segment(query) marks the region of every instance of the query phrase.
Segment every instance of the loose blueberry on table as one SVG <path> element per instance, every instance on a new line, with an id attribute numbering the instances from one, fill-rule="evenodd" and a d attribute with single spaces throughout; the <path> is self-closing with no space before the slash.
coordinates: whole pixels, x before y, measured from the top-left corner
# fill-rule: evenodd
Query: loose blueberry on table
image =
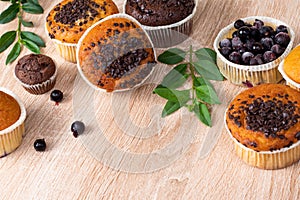
<path id="1" fill-rule="evenodd" d="M 267 63 L 271 62 L 275 60 L 282 55 L 289 43 L 291 38 L 289 36 L 287 27 L 285 25 L 281 25 L 277 26 L 275 30 L 270 26 L 266 26 L 262 20 L 256 19 L 253 24 L 247 23 L 240 19 L 238 19 L 234 24 L 235 29 L 238 29 L 232 33 L 232 38 L 226 38 L 220 41 L 219 46 L 219 50 L 222 55 L 230 61 L 237 64 L 246 65 L 258 65 Z"/>
<path id="2" fill-rule="evenodd" d="M 35 150 L 41 152 L 41 151 L 45 151 L 46 147 L 46 143 L 44 139 L 38 139 L 34 142 L 34 146 Z"/>
<path id="3" fill-rule="evenodd" d="M 85 126 L 83 122 L 79 121 L 76 121 L 72 123 L 71 128 L 72 133 L 73 131 L 73 136 L 76 138 L 84 132 L 85 128 Z"/>
<path id="4" fill-rule="evenodd" d="M 56 103 L 56 105 L 59 105 L 57 104 L 63 100 L 63 92 L 62 92 L 59 90 L 53 90 L 50 95 L 50 99 Z"/>

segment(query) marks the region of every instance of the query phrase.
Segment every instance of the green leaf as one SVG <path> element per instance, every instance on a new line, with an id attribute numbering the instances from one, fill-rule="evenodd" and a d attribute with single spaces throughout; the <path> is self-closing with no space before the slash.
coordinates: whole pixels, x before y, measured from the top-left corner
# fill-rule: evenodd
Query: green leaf
<path id="1" fill-rule="evenodd" d="M 201 103 L 198 104 L 197 103 L 194 109 L 194 112 L 201 122 L 202 122 L 206 125 L 210 127 L 212 126 L 211 116 L 209 111 L 206 105 Z"/>
<path id="2" fill-rule="evenodd" d="M 208 103 L 211 104 L 221 104 L 221 103 L 214 89 L 211 87 L 207 85 L 204 85 L 196 87 L 196 96 L 203 101 Z"/>
<path id="3" fill-rule="evenodd" d="M 199 49 L 196 51 L 195 52 L 196 57 L 200 60 L 208 60 L 214 63 L 216 63 L 216 52 L 211 49 L 207 48 L 203 48 Z"/>
<path id="4" fill-rule="evenodd" d="M 218 68 L 216 64 L 210 61 L 206 60 L 200 60 L 191 64 L 195 65 L 194 66 L 197 72 L 198 73 L 203 77 L 209 80 L 213 80 L 222 81 L 223 79 L 223 77 Z"/>
<path id="5" fill-rule="evenodd" d="M 14 41 L 16 37 L 16 31 L 10 31 L 5 33 L 1 36 L 0 41 L 0 53 L 1 53 L 9 47 Z"/>
<path id="6" fill-rule="evenodd" d="M 44 47 L 46 46 L 44 42 L 41 37 L 36 34 L 32 32 L 24 31 L 21 32 L 21 37 L 22 39 L 26 39 L 31 41 L 38 45 L 40 47 Z"/>
<path id="7" fill-rule="evenodd" d="M 190 90 L 182 90 L 182 91 L 171 89 L 161 87 L 157 87 L 154 91 L 155 94 L 157 94 L 162 97 L 172 102 L 179 102 L 181 105 L 186 103 L 186 102 L 190 100 Z"/>
<path id="8" fill-rule="evenodd" d="M 28 27 L 33 27 L 34 26 L 32 22 L 30 21 L 31 22 L 24 21 L 22 18 L 21 22 L 23 26 Z"/>
<path id="9" fill-rule="evenodd" d="M 177 88 L 183 85 L 183 84 L 187 79 L 189 76 L 190 75 L 186 74 L 187 66 L 187 64 L 180 64 L 171 70 L 164 78 L 161 84 L 162 86 L 173 89 Z"/>
<path id="10" fill-rule="evenodd" d="M 210 81 L 202 77 L 196 77 L 193 82 L 194 86 L 197 87 L 202 85 L 206 85 L 212 88 L 214 88 L 214 87 L 210 82 Z"/>
<path id="11" fill-rule="evenodd" d="M 9 22 L 15 19 L 17 15 L 18 11 L 19 13 L 19 8 L 18 4 L 13 4 L 11 5 L 5 10 L 0 14 L 0 24 L 4 24 Z"/>
<path id="12" fill-rule="evenodd" d="M 34 4 L 40 5 L 38 0 L 28 0 L 28 2 L 30 2 Z"/>
<path id="13" fill-rule="evenodd" d="M 38 54 L 40 53 L 40 49 L 39 49 L 38 45 L 31 41 L 31 40 L 24 39 L 22 40 L 24 45 L 24 46 L 34 53 Z"/>
<path id="14" fill-rule="evenodd" d="M 37 4 L 30 2 L 26 2 L 28 3 L 24 3 L 22 6 L 22 8 L 25 12 L 33 14 L 42 14 L 44 11 L 42 7 L 38 4 Z"/>
<path id="15" fill-rule="evenodd" d="M 168 101 L 165 106 L 162 112 L 162 116 L 163 118 L 173 113 L 178 110 L 183 106 L 184 106 L 182 103 L 182 105 L 178 102 L 176 102 Z"/>
<path id="16" fill-rule="evenodd" d="M 12 49 L 8 55 L 6 61 L 6 65 L 9 63 L 13 62 L 20 54 L 21 50 L 21 47 L 19 42 L 17 42 Z"/>
<path id="17" fill-rule="evenodd" d="M 185 59 L 186 53 L 186 52 L 180 49 L 176 48 L 172 48 L 164 52 L 160 55 L 158 57 L 158 61 L 163 62 L 161 63 L 172 65 L 177 64 L 181 62 Z"/>

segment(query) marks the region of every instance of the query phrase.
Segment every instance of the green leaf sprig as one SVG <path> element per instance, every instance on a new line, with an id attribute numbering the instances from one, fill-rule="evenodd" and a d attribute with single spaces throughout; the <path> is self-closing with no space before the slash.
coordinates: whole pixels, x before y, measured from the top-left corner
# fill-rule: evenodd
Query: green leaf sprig
<path id="1" fill-rule="evenodd" d="M 11 50 L 6 59 L 6 65 L 13 62 L 20 55 L 22 47 L 24 46 L 31 51 L 38 54 L 40 53 L 40 48 L 46 46 L 44 42 L 41 37 L 34 33 L 29 31 L 21 31 L 22 26 L 27 27 L 33 27 L 33 22 L 29 22 L 24 20 L 22 16 L 23 12 L 34 14 L 42 14 L 44 11 L 40 4 L 39 4 L 38 0 L 0 0 L 3 1 L 8 1 L 12 4 L 0 14 L 0 24 L 5 24 L 10 22 L 17 18 L 18 18 L 18 25 L 17 30 L 9 31 L 3 34 L 0 38 L 0 53 L 3 52 L 15 42 Z"/>
<path id="2" fill-rule="evenodd" d="M 177 48 L 172 48 L 162 53 L 158 58 L 159 62 L 170 65 L 176 65 L 164 78 L 161 84 L 156 87 L 153 92 L 158 95 L 167 100 L 167 102 L 162 112 L 162 117 L 166 117 L 183 107 L 187 107 L 189 111 L 194 113 L 199 119 L 202 122 L 206 125 L 212 127 L 212 122 L 210 112 L 211 105 L 221 103 L 212 84 L 211 85 L 210 80 L 222 81 L 223 77 L 220 72 L 216 64 L 216 52 L 208 48 L 202 48 L 194 51 L 191 45 L 188 51 Z M 178 89 L 191 78 L 192 87 L 187 90 L 182 90 Z M 197 57 L 196 61 L 194 61 L 193 57 Z M 187 61 L 185 58 L 188 56 Z"/>

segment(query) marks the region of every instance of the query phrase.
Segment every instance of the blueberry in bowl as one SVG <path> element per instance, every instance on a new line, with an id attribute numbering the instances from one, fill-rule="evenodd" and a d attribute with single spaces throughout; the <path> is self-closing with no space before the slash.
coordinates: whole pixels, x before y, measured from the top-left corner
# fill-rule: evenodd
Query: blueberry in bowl
<path id="1" fill-rule="evenodd" d="M 222 74 L 231 82 L 238 85 L 246 85 L 242 83 L 249 82 L 253 86 L 265 83 L 277 83 L 282 80 L 282 76 L 277 69 L 280 63 L 288 54 L 292 48 L 295 36 L 294 31 L 285 23 L 274 18 L 259 16 L 253 16 L 234 20 L 235 21 L 221 30 L 214 41 L 214 48 L 217 53 L 217 64 Z"/>

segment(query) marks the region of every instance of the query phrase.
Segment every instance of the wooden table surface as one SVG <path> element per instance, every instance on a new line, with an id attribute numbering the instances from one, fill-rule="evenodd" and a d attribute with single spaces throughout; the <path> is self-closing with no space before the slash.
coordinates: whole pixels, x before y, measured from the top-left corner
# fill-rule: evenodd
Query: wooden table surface
<path id="1" fill-rule="evenodd" d="M 15 80 L 13 76 L 15 62 L 11 65 L 5 66 L 5 60 L 8 50 L 1 54 L 0 61 L 0 86 L 5 87 L 15 92 L 23 101 L 27 109 L 26 132 L 22 145 L 14 152 L 6 157 L 0 159 L 0 199 L 138 199 L 300 199 L 300 162 L 284 169 L 271 171 L 258 169 L 247 165 L 237 157 L 234 151 L 233 144 L 226 132 L 222 123 L 225 105 L 243 88 L 233 85 L 227 81 L 215 85 L 224 103 L 219 109 L 213 109 L 213 117 L 214 125 L 213 129 L 208 129 L 201 124 L 192 116 L 184 112 L 180 112 L 165 119 L 161 132 L 146 138 L 129 136 L 123 133 L 122 127 L 118 126 L 117 121 L 127 117 L 140 128 L 145 131 L 151 120 L 151 112 L 159 113 L 165 101 L 150 93 L 154 86 L 150 84 L 127 94 L 92 94 L 92 102 L 97 107 L 95 111 L 95 121 L 100 124 L 103 134 L 111 144 L 123 151 L 148 154 L 163 148 L 180 137 L 177 134 L 179 126 L 187 125 L 186 134 L 192 137 L 183 140 L 189 142 L 185 147 L 169 158 L 168 162 L 162 164 L 165 160 L 152 161 L 152 165 L 143 171 L 132 162 L 132 166 L 122 166 L 103 159 L 97 151 L 101 151 L 101 143 L 98 149 L 87 142 L 89 132 L 95 131 L 90 127 L 89 131 L 77 139 L 73 138 L 70 129 L 70 125 L 78 116 L 85 115 L 91 105 L 84 103 L 80 104 L 81 99 L 85 103 L 85 90 L 80 90 L 81 78 L 77 76 L 76 65 L 65 61 L 57 55 L 55 48 L 48 37 L 44 32 L 44 21 L 47 14 L 50 10 L 60 0 L 39 1 L 45 10 L 44 15 L 32 15 L 26 14 L 25 18 L 34 22 L 35 26 L 32 31 L 39 33 L 48 45 L 41 52 L 50 56 L 56 61 L 58 68 L 58 78 L 55 88 L 62 90 L 66 97 L 59 106 L 55 106 L 49 99 L 49 93 L 37 96 L 27 93 Z M 195 19 L 192 40 L 200 46 L 212 48 L 213 41 L 220 29 L 238 18 L 250 16 L 270 16 L 285 22 L 291 26 L 296 34 L 295 44 L 299 44 L 299 26 L 300 0 L 267 0 L 263 1 L 257 0 L 200 0 L 198 10 Z M 115 99 L 128 99 L 130 109 L 125 117 L 114 103 Z M 48 146 L 46 152 L 36 152 L 33 147 L 33 142 L 38 138 L 45 138 Z M 0 34 L 2 35 L 6 30 L 15 29 L 17 24 L 13 22 L 6 25 L 1 25 Z M 7 7 L 7 2 L 0 1 L 0 11 Z M 122 0 L 115 0 L 122 11 Z M 27 49 L 23 49 L 22 55 L 30 53 Z M 115 158 L 112 154 L 111 159 Z"/>

